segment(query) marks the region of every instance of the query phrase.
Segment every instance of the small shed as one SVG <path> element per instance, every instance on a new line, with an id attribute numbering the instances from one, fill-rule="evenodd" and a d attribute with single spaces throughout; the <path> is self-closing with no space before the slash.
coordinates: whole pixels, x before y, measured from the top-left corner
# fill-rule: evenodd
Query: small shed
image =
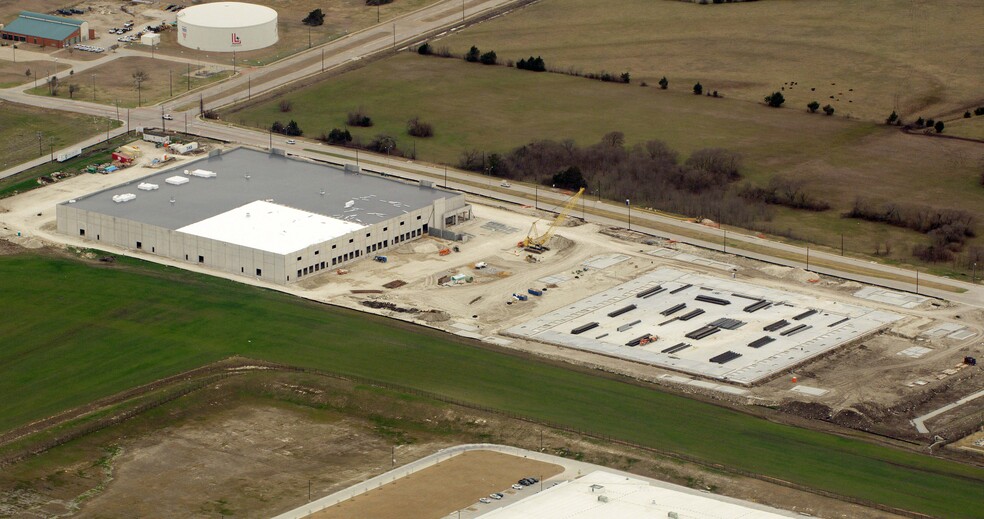
<path id="1" fill-rule="evenodd" d="M 157 33 L 149 32 L 140 36 L 140 44 L 148 46 L 153 46 L 160 45 L 161 41 L 161 36 Z"/>

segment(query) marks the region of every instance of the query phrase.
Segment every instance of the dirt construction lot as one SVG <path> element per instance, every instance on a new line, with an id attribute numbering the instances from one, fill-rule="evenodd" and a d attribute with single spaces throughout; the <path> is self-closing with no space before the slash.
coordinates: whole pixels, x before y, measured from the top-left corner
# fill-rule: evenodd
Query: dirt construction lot
<path id="1" fill-rule="evenodd" d="M 312 519 L 339 519 L 359 517 L 400 517 L 406 519 L 441 517 L 470 505 L 487 506 L 476 503 L 479 498 L 494 492 L 503 492 L 520 478 L 534 475 L 544 479 L 563 472 L 563 467 L 551 464 L 491 451 L 470 451 L 379 488 L 309 516 Z"/>
<path id="2" fill-rule="evenodd" d="M 475 218 L 454 228 L 470 238 L 458 244 L 427 237 L 387 250 L 388 262 L 358 261 L 344 274 L 326 270 L 299 283 L 275 288 L 298 296 L 380 314 L 441 329 L 451 333 L 576 364 L 607 370 L 689 391 L 700 391 L 744 405 L 763 402 L 778 406 L 789 405 L 794 414 L 836 421 L 845 425 L 923 441 L 942 431 L 962 437 L 983 401 L 979 399 L 929 423 L 930 435 L 919 435 L 907 421 L 958 399 L 980 387 L 984 374 L 981 369 L 955 369 L 965 356 L 984 357 L 981 311 L 928 299 L 911 308 L 856 297 L 860 284 L 666 242 L 647 236 L 569 219 L 550 242 L 551 250 L 530 262 L 516 246 L 537 218 L 543 230 L 553 214 L 528 208 L 487 205 L 490 201 L 473 199 Z M 893 325 L 754 388 L 723 392 L 698 380 L 652 366 L 538 342 L 504 337 L 499 332 L 640 276 L 664 265 L 717 277 L 730 277 L 732 265 L 739 281 L 900 313 L 906 317 Z M 0 219 L 11 241 L 37 240 L 87 246 L 86 242 L 54 232 L 54 205 L 85 193 L 138 178 L 150 171 L 135 166 L 113 176 L 83 175 L 0 203 Z M 136 257 L 215 275 L 214 271 L 130 250 Z M 626 260 L 596 269 L 584 265 L 610 255 L 627 256 Z M 519 302 L 512 294 L 526 294 L 528 288 L 547 289 L 542 296 Z M 795 391 L 790 377 L 798 375 L 807 392 Z M 471 282 L 447 283 L 453 274 L 464 274 Z M 438 250 L 457 244 L 461 251 L 442 256 Z M 668 250 L 675 256 L 653 255 L 656 249 Z M 239 282 L 255 282 L 238 276 L 223 275 Z M 953 419 L 958 425 L 949 430 L 945 423 Z M 488 264 L 484 269 L 473 268 L 479 261 Z M 587 199 L 586 210 L 595 202 Z"/>
<path id="3" fill-rule="evenodd" d="M 316 419 L 275 407 L 241 407 L 219 413 L 205 423 L 165 429 L 151 434 L 124 451 L 115 462 L 118 467 L 106 491 L 85 504 L 78 517 L 214 517 L 221 514 L 251 517 L 270 516 L 283 511 L 276 508 L 306 492 L 308 480 L 312 480 L 314 495 L 322 495 L 332 489 L 356 483 L 388 463 L 391 446 L 361 423 L 344 418 L 320 416 Z M 414 456 L 414 452 L 428 453 L 434 446 L 422 444 L 400 447 L 400 456 Z"/>

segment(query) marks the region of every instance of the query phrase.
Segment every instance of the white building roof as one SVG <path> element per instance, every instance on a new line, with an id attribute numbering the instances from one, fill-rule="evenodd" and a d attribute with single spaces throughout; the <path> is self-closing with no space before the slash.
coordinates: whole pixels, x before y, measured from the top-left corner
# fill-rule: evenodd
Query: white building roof
<path id="1" fill-rule="evenodd" d="M 180 232 L 283 255 L 294 252 L 309 246 L 339 237 L 365 227 L 360 224 L 308 212 L 264 201 L 255 201 L 176 230 Z"/>
<path id="2" fill-rule="evenodd" d="M 655 485 L 643 480 L 623 476 L 603 471 L 595 471 L 575 480 L 563 483 L 499 509 L 481 515 L 481 519 L 666 519 L 674 511 L 679 519 L 774 519 L 796 517 L 791 513 L 729 498 L 707 494 L 669 484 Z"/>

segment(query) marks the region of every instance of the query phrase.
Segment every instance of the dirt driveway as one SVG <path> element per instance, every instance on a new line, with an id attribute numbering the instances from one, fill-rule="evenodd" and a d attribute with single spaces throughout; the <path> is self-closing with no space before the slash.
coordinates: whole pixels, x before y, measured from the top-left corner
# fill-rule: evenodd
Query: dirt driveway
<path id="1" fill-rule="evenodd" d="M 471 506 L 489 506 L 477 503 L 478 499 L 494 492 L 502 492 L 519 479 L 529 476 L 545 478 L 564 472 L 562 466 L 491 451 L 469 451 L 336 505 L 307 517 L 314 519 L 345 519 L 358 517 L 416 519 L 430 519 L 443 517 L 455 511 Z"/>

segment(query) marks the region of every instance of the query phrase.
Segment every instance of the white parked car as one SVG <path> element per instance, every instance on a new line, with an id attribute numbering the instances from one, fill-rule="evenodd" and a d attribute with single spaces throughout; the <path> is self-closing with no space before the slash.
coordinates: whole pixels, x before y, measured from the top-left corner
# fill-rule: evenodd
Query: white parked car
<path id="1" fill-rule="evenodd" d="M 499 185 L 502 187 L 506 188 L 510 188 L 511 186 L 511 185 L 508 181 L 504 181 Z"/>
<path id="2" fill-rule="evenodd" d="M 286 139 L 286 144 L 291 145 L 292 145 L 296 144 L 296 140 L 292 139 L 288 139 L 287 141 Z"/>
<path id="3" fill-rule="evenodd" d="M 487 497 L 483 497 L 478 500 L 482 503 L 488 504 L 492 502 L 493 501 L 489 498 Z"/>
<path id="4" fill-rule="evenodd" d="M 514 484 L 510 487 L 513 488 L 515 490 L 522 490 L 524 487 L 522 485 L 518 484 Z"/>
<path id="5" fill-rule="evenodd" d="M 496 500 L 501 500 L 504 496 L 503 494 L 499 493 L 491 493 L 489 497 Z"/>
<path id="6" fill-rule="evenodd" d="M 174 120 L 173 115 L 169 114 L 164 114 L 162 117 L 162 119 L 167 120 Z"/>

